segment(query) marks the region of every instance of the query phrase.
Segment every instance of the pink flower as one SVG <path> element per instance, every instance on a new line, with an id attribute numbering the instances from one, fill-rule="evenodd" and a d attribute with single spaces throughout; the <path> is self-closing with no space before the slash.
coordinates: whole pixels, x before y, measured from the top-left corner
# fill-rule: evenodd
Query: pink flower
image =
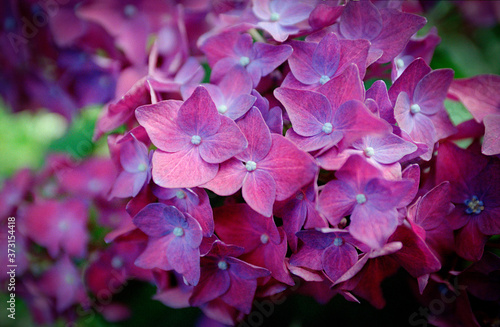
<path id="1" fill-rule="evenodd" d="M 236 124 L 231 119 L 219 114 L 207 91 L 202 87 L 198 87 L 188 99 L 183 103 L 173 100 L 166 100 L 153 105 L 143 106 L 136 110 L 136 116 L 140 124 L 144 126 L 152 142 L 159 149 L 154 152 L 152 160 L 153 169 L 152 174 L 154 182 L 163 187 L 172 188 L 195 187 L 207 182 L 214 178 L 219 169 L 219 163 L 229 159 L 244 150 L 247 146 L 247 141 Z"/>

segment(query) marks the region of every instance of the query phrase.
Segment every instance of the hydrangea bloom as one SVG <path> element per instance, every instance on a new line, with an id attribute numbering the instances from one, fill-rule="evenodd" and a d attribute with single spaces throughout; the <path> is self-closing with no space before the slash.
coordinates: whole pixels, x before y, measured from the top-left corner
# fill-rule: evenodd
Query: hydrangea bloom
<path id="1" fill-rule="evenodd" d="M 152 157 L 153 167 L 152 175 L 154 182 L 163 187 L 195 187 L 207 182 L 214 178 L 219 169 L 219 164 L 244 150 L 247 146 L 247 141 L 235 123 L 230 119 L 219 114 L 209 94 L 203 87 L 198 87 L 184 103 L 170 100 L 151 105 L 141 107 L 136 110 L 136 116 L 140 124 L 144 126 L 153 144 L 158 147 Z"/>
<path id="2" fill-rule="evenodd" d="M 134 217 L 134 224 L 146 234 L 150 237 L 147 248 L 136 261 L 137 266 L 144 268 L 160 268 L 164 270 L 169 270 L 173 269 L 184 276 L 188 284 L 195 285 L 198 283 L 200 276 L 200 270 L 199 266 L 200 254 L 199 247 L 202 240 L 202 232 L 201 227 L 197 221 L 188 214 L 184 214 L 174 207 L 158 203 L 159 204 L 149 204 Z"/>
<path id="3" fill-rule="evenodd" d="M 413 185 L 413 181 L 406 180 L 392 181 L 383 179 L 380 171 L 368 163 L 360 155 L 352 155 L 336 173 L 337 179 L 329 182 L 320 194 L 318 201 L 320 211 L 324 213 L 332 225 L 338 225 L 343 217 L 350 214 L 351 218 L 350 233 L 357 239 L 375 249 L 380 248 L 384 245 L 389 237 L 395 230 L 398 224 L 396 208 L 405 206 L 404 196 Z"/>
<path id="4" fill-rule="evenodd" d="M 301 187 L 313 179 L 316 172 L 316 165 L 310 156 L 300 150 L 289 141 L 280 135 L 271 134 L 258 109 L 253 107 L 244 118 L 239 121 L 238 125 L 248 140 L 248 148 L 234 158 L 223 163 L 218 173 L 213 180 L 203 185 L 205 187 L 221 195 L 230 195 L 242 188 L 243 197 L 252 208 L 264 216 L 271 216 L 274 200 L 284 200 L 296 192 Z"/>

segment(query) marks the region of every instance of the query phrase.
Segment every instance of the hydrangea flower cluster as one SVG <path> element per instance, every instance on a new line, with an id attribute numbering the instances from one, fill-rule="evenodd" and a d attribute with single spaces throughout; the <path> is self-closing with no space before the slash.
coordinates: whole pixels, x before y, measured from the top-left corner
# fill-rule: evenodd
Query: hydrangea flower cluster
<path id="1" fill-rule="evenodd" d="M 385 304 L 379 283 L 401 267 L 417 280 L 421 293 L 435 274 L 447 266 L 447 257 L 454 252 L 466 260 L 480 261 L 489 237 L 500 233 L 498 174 L 498 131 L 495 115 L 500 114 L 497 77 L 484 75 L 454 82 L 452 69 L 431 70 L 429 63 L 438 40 L 435 31 L 422 38 L 412 37 L 426 22 L 425 18 L 384 2 L 350 1 L 345 4 L 305 2 L 291 5 L 288 1 L 250 1 L 244 6 L 218 13 L 208 6 L 205 13 L 217 19 L 196 42 L 210 68 L 210 79 L 200 85 L 201 78 L 178 80 L 176 88 L 167 87 L 157 77 L 159 49 L 165 47 L 159 34 L 151 49 L 148 74 L 120 100 L 119 112 L 111 112 L 111 105 L 97 123 L 102 133 L 124 123 L 131 128 L 122 138 L 122 150 L 111 151 L 124 168 L 114 187 L 114 197 L 132 197 L 128 206 L 134 208 L 133 225 L 148 238 L 148 246 L 134 263 L 143 269 L 158 269 L 175 277 L 179 284 L 166 286 L 158 282 L 158 297 L 168 305 L 200 307 L 207 316 L 225 324 L 234 324 L 251 312 L 253 299 L 270 296 L 299 283 L 302 290 L 315 283 L 324 285 L 314 297 L 323 298 L 340 294 L 353 302 L 360 296 L 379 308 Z M 486 128 L 481 154 L 476 140 L 469 149 L 461 149 L 452 143 L 464 128 L 453 126 L 443 105 L 447 96 L 460 100 Z M 387 62 L 392 64 L 392 86 L 379 78 L 366 89 L 366 76 L 375 77 Z M 136 95 L 140 87 L 148 94 L 147 100 Z M 168 53 L 161 62 L 171 60 Z"/>
<path id="2" fill-rule="evenodd" d="M 151 2 L 146 0 L 104 1 L 87 1 L 64 13 L 75 18 L 59 38 L 70 44 L 79 40 L 99 40 L 111 48 L 107 59 L 117 62 L 116 97 L 108 102 L 97 122 L 94 139 L 106 136 L 114 166 L 92 161 L 64 174 L 52 196 L 33 199 L 33 203 L 19 205 L 30 187 L 50 190 L 50 179 L 58 170 L 44 173 L 42 180 L 30 185 L 21 174 L 12 179 L 16 192 L 1 195 L 8 212 L 18 210 L 27 239 L 47 249 L 47 259 L 59 262 L 41 277 L 46 290 L 28 282 L 27 289 L 55 302 L 55 312 L 61 313 L 81 301 L 81 287 L 70 283 L 79 269 L 71 260 L 87 255 L 86 212 L 91 202 L 104 206 L 104 216 L 121 212 L 120 221 L 105 238 L 111 244 L 85 272 L 89 289 L 96 294 L 109 289 L 110 271 L 120 274 L 119 283 L 136 277 L 156 284 L 156 299 L 173 308 L 197 307 L 216 324 L 237 325 L 251 313 L 254 302 L 292 291 L 312 296 L 323 304 L 339 294 L 353 303 L 364 299 L 378 309 L 385 306 L 381 283 L 401 269 L 406 271 L 416 289 L 415 296 L 425 304 L 432 303 L 436 289 L 458 291 L 448 280 L 457 274 L 462 284 L 470 285 L 470 294 L 498 305 L 498 295 L 487 288 L 498 288 L 499 257 L 488 251 L 497 245 L 500 232 L 500 75 L 482 75 L 456 80 L 452 69 L 432 69 L 429 65 L 439 40 L 435 28 L 425 36 L 415 35 L 427 22 L 412 5 L 390 1 L 299 1 L 277 0 L 228 1 Z M 426 316 L 436 326 L 447 326 L 466 321 L 466 326 L 480 326 L 470 307 L 466 292 L 461 292 L 460 301 L 447 303 L 445 314 Z M 461 102 L 474 118 L 454 126 L 444 105 L 445 99 Z M 50 293 L 51 286 L 61 280 L 72 285 L 72 297 Z M 104 31 L 109 40 L 86 35 Z M 491 277 L 479 282 L 478 274 Z M 52 218 L 37 219 L 42 212 Z M 474 262 L 464 270 L 464 261 Z"/>

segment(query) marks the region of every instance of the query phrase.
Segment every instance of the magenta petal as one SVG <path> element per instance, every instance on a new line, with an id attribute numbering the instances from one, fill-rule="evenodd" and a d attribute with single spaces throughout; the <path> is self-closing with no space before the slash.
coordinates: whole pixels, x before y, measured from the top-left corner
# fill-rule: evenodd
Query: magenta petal
<path id="1" fill-rule="evenodd" d="M 319 196 L 318 201 L 318 210 L 325 215 L 329 222 L 333 225 L 337 225 L 345 215 L 350 214 L 356 202 L 357 191 L 353 189 L 351 185 L 340 180 L 332 180 L 326 184 Z"/>
<path id="2" fill-rule="evenodd" d="M 246 314 L 250 313 L 252 307 L 252 303 L 255 293 L 257 287 L 257 283 L 256 279 L 248 281 L 241 278 L 236 274 L 230 274 L 231 281 L 230 286 L 227 292 L 220 297 L 223 301 L 227 303 L 241 311 L 241 312 Z"/>
<path id="3" fill-rule="evenodd" d="M 170 263 L 175 271 L 183 275 L 188 283 L 191 285 L 197 285 L 200 277 L 200 255 L 199 248 L 194 248 L 188 245 L 183 237 L 174 237 L 169 244 L 166 250 L 167 259 Z M 200 241 L 201 243 L 201 236 Z"/>
<path id="4" fill-rule="evenodd" d="M 227 292 L 230 286 L 231 282 L 230 276 L 228 271 L 223 271 L 217 268 L 217 266 L 215 263 L 214 267 L 210 267 L 203 270 L 201 276 L 200 281 L 196 287 L 193 290 L 192 296 L 190 297 L 189 302 L 192 306 L 199 306 L 207 302 L 217 298 Z"/>
<path id="5" fill-rule="evenodd" d="M 284 105 L 294 129 L 297 133 L 303 136 L 312 136 L 321 132 L 324 124 L 331 121 L 332 115 L 332 108 L 327 98 L 321 94 L 310 91 L 296 90 L 284 88 L 277 88 L 274 92 L 275 97 Z"/>
<path id="6" fill-rule="evenodd" d="M 352 63 L 356 64 L 359 70 L 359 76 L 363 79 L 365 75 L 367 63 L 367 57 L 369 52 L 370 46 L 370 42 L 364 39 L 350 40 L 344 39 L 346 40 L 339 40 L 340 50 L 339 69 L 337 73 L 342 71 L 345 67 Z"/>
<path id="7" fill-rule="evenodd" d="M 343 137 L 343 133 L 338 131 L 333 131 L 331 134 L 321 133 L 320 134 L 308 137 L 304 137 L 298 134 L 291 128 L 286 131 L 286 138 L 293 142 L 299 148 L 304 151 L 308 152 L 318 150 L 327 147 L 331 147 L 337 144 Z"/>
<path id="8" fill-rule="evenodd" d="M 443 220 L 450 212 L 453 207 L 450 202 L 450 182 L 445 181 L 435 187 L 423 196 L 418 203 L 415 216 L 415 222 L 426 230 L 430 230 L 436 228 L 441 224 Z"/>
<path id="9" fill-rule="evenodd" d="M 421 111 L 427 115 L 432 115 L 439 111 L 442 107 L 448 91 L 448 89 L 453 79 L 453 70 L 449 69 L 438 69 L 426 75 L 416 86 L 413 97 L 413 102 L 419 104 Z"/>
<path id="10" fill-rule="evenodd" d="M 484 139 L 482 147 L 482 153 L 486 155 L 496 155 L 500 153 L 500 114 L 494 114 L 485 116 L 483 120 L 485 128 L 485 132 Z"/>
<path id="11" fill-rule="evenodd" d="M 299 190 L 303 186 L 310 182 L 316 175 L 318 168 L 312 157 L 306 153 L 300 150 L 292 143 L 279 134 L 272 134 L 272 146 L 270 152 L 263 160 L 258 163 L 258 167 L 267 171 L 271 174 L 276 183 L 276 200 L 280 201 L 289 197 Z"/>
<path id="12" fill-rule="evenodd" d="M 340 24 L 340 31 L 345 38 L 354 39 L 365 39 L 370 40 L 376 37 L 382 31 L 383 21 L 377 8 L 371 2 L 365 1 L 352 1 L 347 3 L 342 14 Z"/>
<path id="13" fill-rule="evenodd" d="M 476 121 L 481 122 L 487 115 L 500 113 L 499 109 L 500 95 L 498 91 L 500 87 L 500 76 L 489 74 L 484 75 L 480 75 L 470 78 L 454 80 L 449 90 L 450 94 L 458 98 L 471 113 Z"/>
<path id="14" fill-rule="evenodd" d="M 338 179 L 344 181 L 352 181 L 353 187 L 356 187 L 357 190 L 361 190 L 365 185 L 366 181 L 371 179 L 381 177 L 381 172 L 377 168 L 367 162 L 362 156 L 358 155 L 351 155 L 343 166 L 334 174 Z"/>
<path id="15" fill-rule="evenodd" d="M 141 268 L 148 269 L 159 268 L 167 271 L 173 269 L 167 259 L 166 250 L 171 239 L 171 237 L 160 237 L 158 238 L 151 238 L 148 240 L 148 244 L 146 248 L 142 253 L 136 260 L 135 265 Z"/>
<path id="16" fill-rule="evenodd" d="M 219 86 L 226 98 L 231 98 L 243 94 L 249 94 L 252 90 L 252 80 L 247 72 L 243 67 L 238 65 L 232 68 L 224 77 L 219 84 Z"/>
<path id="17" fill-rule="evenodd" d="M 111 190 L 110 197 L 118 197 L 123 198 L 136 196 L 140 191 L 146 182 L 148 177 L 148 172 L 136 173 L 131 173 L 126 171 L 122 171 L 117 177 L 113 185 L 113 189 Z"/>
<path id="18" fill-rule="evenodd" d="M 240 36 L 238 32 L 232 31 L 226 31 L 218 34 L 205 40 L 200 46 L 200 50 L 204 52 L 211 67 L 212 67 L 220 60 L 234 53 L 234 47 L 237 41 Z"/>
<path id="19" fill-rule="evenodd" d="M 319 3 L 313 10 L 310 15 L 308 22 L 313 29 L 320 29 L 327 26 L 333 25 L 342 13 L 344 6 L 332 6 L 325 4 Z"/>
<path id="20" fill-rule="evenodd" d="M 427 64 L 422 58 L 417 58 L 410 64 L 396 81 L 392 85 L 389 90 L 389 97 L 394 105 L 398 96 L 401 92 L 405 92 L 412 97 L 415 89 L 418 83 L 425 75 L 431 72 L 431 68 Z"/>
<path id="21" fill-rule="evenodd" d="M 290 43 L 293 48 L 293 52 L 288 61 L 290 66 L 290 69 L 296 79 L 302 83 L 307 84 L 313 84 L 318 83 L 321 76 L 314 68 L 312 59 L 318 44 L 309 42 L 299 41 L 291 41 Z"/>
<path id="22" fill-rule="evenodd" d="M 366 99 L 373 99 L 377 103 L 379 110 L 379 116 L 383 119 L 391 124 L 395 124 L 394 115 L 394 111 L 393 106 L 389 98 L 386 83 L 382 80 L 376 80 L 372 85 L 366 92 Z"/>
<path id="23" fill-rule="evenodd" d="M 350 244 L 345 243 L 339 246 L 332 245 L 325 249 L 321 257 L 323 265 L 323 269 L 331 281 L 334 282 L 337 280 L 345 273 L 356 263 L 358 258 L 358 254 L 355 248 Z"/>
<path id="24" fill-rule="evenodd" d="M 257 25 L 271 34 L 271 35 L 276 41 L 281 42 L 285 42 L 288 37 L 291 34 L 297 33 L 300 29 L 296 27 L 292 26 L 284 26 L 280 24 L 277 22 L 259 22 Z"/>
<path id="25" fill-rule="evenodd" d="M 321 40 L 315 50 L 312 57 L 312 64 L 314 68 L 319 74 L 321 76 L 326 76 L 330 77 L 334 75 L 337 70 L 339 66 L 340 50 L 339 42 L 337 37 L 334 33 L 330 33 Z"/>
<path id="26" fill-rule="evenodd" d="M 340 131 L 344 134 L 343 145 L 345 147 L 361 137 L 370 133 L 375 135 L 379 134 L 382 135 L 388 132 L 390 132 L 391 128 L 386 122 L 377 117 L 372 113 L 369 110 L 362 102 L 355 100 L 351 100 L 341 105 L 339 109 L 335 113 L 333 120 L 333 125 L 336 130 Z"/>
<path id="27" fill-rule="evenodd" d="M 236 120 L 242 116 L 252 107 L 255 102 L 256 98 L 254 96 L 247 94 L 242 94 L 229 103 L 227 112 L 224 113 L 225 116 L 232 119 L 232 120 Z"/>
<path id="28" fill-rule="evenodd" d="M 219 195 L 224 196 L 232 195 L 238 191 L 242 186 L 244 179 L 248 172 L 247 171 L 244 164 L 238 159 L 232 158 L 227 161 L 222 163 L 217 174 L 213 179 L 206 183 L 199 186 L 209 189 Z"/>
<path id="29" fill-rule="evenodd" d="M 269 173 L 263 170 L 257 169 L 247 175 L 242 188 L 242 193 L 243 197 L 249 206 L 256 211 L 264 216 L 269 217 L 272 215 L 272 209 L 274 201 L 276 197 L 276 183 Z"/>
<path id="30" fill-rule="evenodd" d="M 364 94 L 365 92 L 363 84 L 360 78 L 357 66 L 354 64 L 350 64 L 344 71 L 344 72 L 329 81 L 318 89 L 318 92 L 326 96 L 334 110 L 340 107 L 344 103 L 350 100 L 355 100 L 364 101 Z"/>
<path id="31" fill-rule="evenodd" d="M 367 145 L 373 148 L 375 152 L 372 158 L 378 162 L 384 164 L 389 164 L 394 163 L 402 159 L 405 155 L 413 153 L 417 150 L 417 146 L 410 142 L 408 142 L 401 138 L 393 134 L 389 134 L 385 136 L 380 138 L 369 138 Z"/>
<path id="32" fill-rule="evenodd" d="M 387 243 L 388 238 L 395 232 L 398 222 L 396 209 L 382 212 L 374 208 L 367 205 L 356 205 L 351 216 L 350 232 L 353 237 L 369 246 L 373 249 L 378 249 L 383 247 Z"/>
<path id="33" fill-rule="evenodd" d="M 480 260 L 483 255 L 484 249 L 488 236 L 483 235 L 479 230 L 476 221 L 470 220 L 463 228 L 458 231 L 455 238 L 455 246 L 457 254 L 463 258 L 470 261 L 476 261 Z"/>
<path id="34" fill-rule="evenodd" d="M 187 148 L 190 144 L 190 137 L 181 130 L 179 128 L 175 122 L 176 116 L 181 105 L 181 101 L 167 100 L 151 105 L 142 106 L 136 109 L 136 117 L 138 121 L 146 130 L 148 135 L 155 146 L 164 151 L 173 152 L 179 151 Z"/>
<path id="35" fill-rule="evenodd" d="M 245 116 L 245 117 L 238 121 L 237 125 L 241 130 L 248 141 L 248 146 L 244 151 L 237 155 L 237 158 L 243 161 L 247 161 L 251 160 L 257 162 L 264 158 L 269 152 L 272 143 L 270 131 L 264 120 L 260 111 L 254 106 Z"/>
<path id="36" fill-rule="evenodd" d="M 391 255 L 400 264 L 415 278 L 431 273 L 439 271 L 441 268 L 441 264 L 426 243 L 409 228 L 401 225 L 397 230 L 393 237 L 391 237 L 391 241 L 399 241 L 403 243 L 403 248 Z"/>
<path id="37" fill-rule="evenodd" d="M 416 164 L 412 164 L 403 170 L 402 174 L 402 178 L 412 180 L 414 181 L 413 186 L 404 197 L 401 202 L 409 203 L 414 199 L 417 194 L 419 189 L 420 177 L 420 167 Z"/>
<path id="38" fill-rule="evenodd" d="M 407 43 L 411 36 L 424 26 L 426 22 L 425 18 L 417 15 L 405 13 L 392 9 L 381 9 L 380 12 L 384 26 L 377 37 L 371 41 L 372 43 L 372 47 L 383 50 L 383 54 L 377 62 L 382 63 L 389 62 L 401 52 Z"/>
<path id="39" fill-rule="evenodd" d="M 167 153 L 158 150 L 154 152 L 152 160 L 153 169 L 152 174 L 154 182 L 160 186 L 167 188 L 173 188 L 196 187 L 209 181 L 216 176 L 220 165 L 208 163 L 201 158 L 197 147 L 193 146 L 189 149 L 173 153 Z"/>
<path id="40" fill-rule="evenodd" d="M 202 87 L 197 87 L 191 96 L 183 103 L 179 109 L 177 119 L 177 123 L 180 129 L 185 133 L 191 136 L 196 135 L 203 137 L 210 136 L 214 134 L 218 131 L 221 124 L 221 118 L 207 90 Z"/>
<path id="41" fill-rule="evenodd" d="M 253 62 L 250 63 L 249 68 L 256 65 L 260 70 L 261 76 L 266 76 L 274 70 L 280 65 L 287 60 L 292 53 L 293 49 L 291 46 L 282 44 L 283 45 L 273 45 L 265 43 L 259 42 L 254 43 L 254 47 L 256 58 Z"/>
<path id="42" fill-rule="evenodd" d="M 219 115 L 220 119 L 220 127 L 216 133 L 207 137 L 203 138 L 199 147 L 199 153 L 201 158 L 208 163 L 220 163 L 229 159 L 244 150 L 248 144 L 240 129 L 233 120 L 227 117 Z"/>
<path id="43" fill-rule="evenodd" d="M 180 221 L 184 220 L 184 216 L 177 208 L 159 203 L 151 203 L 142 209 L 133 219 L 134 224 L 145 233 L 149 236 L 156 237 L 160 237 L 165 235 L 171 231 L 174 227 L 172 224 L 173 221 Z"/>

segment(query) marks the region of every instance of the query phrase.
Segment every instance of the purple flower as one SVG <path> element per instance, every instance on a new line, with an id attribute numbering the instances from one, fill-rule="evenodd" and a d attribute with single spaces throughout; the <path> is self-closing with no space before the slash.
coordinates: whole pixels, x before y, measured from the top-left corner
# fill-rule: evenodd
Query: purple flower
<path id="1" fill-rule="evenodd" d="M 319 210 L 323 213 L 332 225 L 338 225 L 343 217 L 350 214 L 350 233 L 358 240 L 368 245 L 374 249 L 381 248 L 386 242 L 389 237 L 395 230 L 398 224 L 398 214 L 396 209 L 406 205 L 404 196 L 413 186 L 414 181 L 406 180 L 391 181 L 382 178 L 382 173 L 376 168 L 369 164 L 360 155 L 352 155 L 335 175 L 338 178 L 327 183 L 319 196 L 318 203 Z"/>
<path id="2" fill-rule="evenodd" d="M 303 244 L 297 253 L 293 254 L 290 260 L 290 265 L 305 267 L 310 269 L 323 271 L 330 280 L 334 283 L 358 261 L 358 254 L 355 245 L 358 242 L 351 236 L 347 230 L 343 230 L 326 228 L 319 228 L 314 230 L 305 230 L 297 233 L 298 238 L 302 240 Z"/>
<path id="3" fill-rule="evenodd" d="M 22 218 L 22 223 L 19 228 L 25 235 L 40 245 L 47 248 L 48 253 L 52 258 L 56 258 L 61 251 L 73 257 L 83 257 L 87 251 L 87 244 L 89 237 L 86 225 L 88 216 L 87 207 L 82 201 L 73 199 L 71 200 L 62 201 L 50 200 L 40 201 L 23 208 L 19 214 Z"/>
<path id="4" fill-rule="evenodd" d="M 444 143 L 439 147 L 436 168 L 437 181 L 449 181 L 451 186 L 451 201 L 456 207 L 447 218 L 452 230 L 458 230 L 455 240 L 456 253 L 468 260 L 477 261 L 481 259 L 487 239 L 491 235 L 500 234 L 500 163 L 496 160 L 488 161 L 486 157 L 460 148 L 450 143 Z"/>
<path id="5" fill-rule="evenodd" d="M 167 205 L 173 205 L 182 212 L 187 213 L 197 220 L 203 230 L 203 234 L 206 238 L 212 236 L 214 229 L 213 213 L 208 196 L 205 190 L 201 188 L 184 189 L 176 188 L 167 189 L 155 185 L 152 190 L 154 195 L 158 197 L 159 201 Z"/>
<path id="6" fill-rule="evenodd" d="M 136 110 L 136 117 L 140 124 L 144 126 L 152 142 L 159 149 L 154 152 L 152 160 L 153 166 L 152 176 L 155 183 L 163 187 L 172 188 L 194 187 L 210 181 L 218 172 L 220 163 L 243 151 L 247 146 L 247 141 L 236 124 L 231 119 L 219 114 L 207 91 L 202 87 L 198 87 L 184 103 L 172 100 L 163 101 L 156 104 L 141 107 Z"/>
<path id="7" fill-rule="evenodd" d="M 108 143 L 111 153 L 115 153 L 119 162 L 118 168 L 121 169 L 114 184 L 110 194 L 110 198 L 115 197 L 119 197 L 123 198 L 136 196 L 145 184 L 149 183 L 151 176 L 151 157 L 148 153 L 148 149 L 145 144 L 136 139 L 135 135 L 131 134 L 129 138 L 124 137 L 120 138 L 112 136 L 108 136 Z"/>
<path id="8" fill-rule="evenodd" d="M 441 42 L 441 38 L 437 35 L 437 30 L 434 26 L 428 33 L 428 34 L 422 37 L 412 36 L 403 51 L 395 57 L 392 63 L 391 77 L 393 81 L 397 79 L 413 60 L 420 57 L 424 59 L 429 66 L 436 46 Z"/>
<path id="9" fill-rule="evenodd" d="M 339 153 L 337 149 L 333 148 L 320 156 L 317 159 L 322 168 L 330 170 L 338 170 L 352 154 L 357 154 L 363 155 L 369 163 L 380 169 L 384 173 L 384 177 L 388 179 L 397 179 L 401 177 L 401 166 L 398 162 L 406 155 L 413 153 L 417 150 L 417 146 L 391 133 L 383 136 L 366 136 L 354 142 L 350 147 Z"/>
<path id="10" fill-rule="evenodd" d="M 500 136 L 500 96 L 498 90 L 500 86 L 500 76 L 496 75 L 479 75 L 471 78 L 454 80 L 449 89 L 449 94 L 459 99 L 471 113 L 477 122 L 483 122 L 485 126 L 485 132 L 482 150 L 483 154 L 490 155 L 494 155 L 500 153 L 500 143 L 498 140 Z"/>
<path id="11" fill-rule="evenodd" d="M 86 302 L 87 298 L 85 289 L 81 278 L 81 274 L 76 267 L 67 256 L 63 256 L 47 271 L 42 276 L 38 283 L 42 291 L 49 296 L 55 299 L 56 309 L 59 312 L 63 312 L 73 305 Z"/>
<path id="12" fill-rule="evenodd" d="M 287 131 L 286 136 L 304 151 L 327 150 L 342 141 L 343 146 L 347 146 L 357 139 L 369 133 L 381 133 L 389 131 L 389 126 L 371 113 L 362 102 L 364 95 L 364 91 L 355 65 L 351 65 L 344 72 L 321 87 L 317 92 L 284 88 L 279 88 L 274 91 L 274 96 L 284 105 L 293 127 Z M 345 92 L 337 92 L 340 88 Z M 347 83 L 352 86 L 346 88 Z"/>
<path id="13" fill-rule="evenodd" d="M 401 52 L 412 35 L 425 25 L 426 19 L 416 15 L 401 12 L 397 10 L 388 8 L 378 8 L 369 1 L 349 1 L 346 5 L 340 18 L 339 29 L 339 34 L 344 38 L 353 40 L 360 39 L 364 39 L 370 41 L 371 45 L 368 57 L 368 65 L 374 62 L 383 63 L 391 61 L 395 56 Z"/>
<path id="14" fill-rule="evenodd" d="M 240 34 L 234 31 L 228 31 L 216 35 L 207 39 L 199 48 L 206 54 L 208 62 L 212 67 L 211 80 L 216 83 L 224 77 L 234 66 L 243 66 L 251 76 L 253 82 L 253 86 L 256 87 L 262 77 L 268 75 L 286 60 L 291 54 L 293 50 L 289 45 L 275 45 L 259 42 L 253 43 L 252 38 L 249 34 Z"/>
<path id="15" fill-rule="evenodd" d="M 430 67 L 420 58 L 412 62 L 399 78 L 395 82 L 391 87 L 389 91 L 390 98 L 394 105 L 394 115 L 399 127 L 410 135 L 414 141 L 425 143 L 428 147 L 427 151 L 421 158 L 428 161 L 431 158 L 435 143 L 440 139 L 450 135 L 454 132 L 454 128 L 446 125 L 452 125 L 447 116 L 444 106 L 444 101 L 453 78 L 453 71 L 450 69 L 442 69 L 431 71 Z"/>
<path id="16" fill-rule="evenodd" d="M 216 241 L 208 254 L 201 259 L 201 276 L 199 284 L 194 288 L 189 303 L 193 306 L 199 306 L 216 299 L 220 299 L 225 303 L 247 314 L 250 313 L 251 308 L 257 286 L 257 278 L 264 277 L 269 275 L 269 271 L 263 268 L 252 265 L 236 258 L 242 254 L 244 250 L 238 246 L 227 245 L 220 241 Z"/>
<path id="17" fill-rule="evenodd" d="M 252 93 L 256 98 L 255 104 L 253 105 L 259 109 L 271 133 L 283 134 L 283 113 L 281 107 L 277 106 L 271 108 L 268 100 L 261 95 L 255 90 L 253 90 Z"/>
<path id="18" fill-rule="evenodd" d="M 219 113 L 234 120 L 236 120 L 245 114 L 252 106 L 255 103 L 256 99 L 251 93 L 253 84 L 250 76 L 242 66 L 235 66 L 227 72 L 217 85 L 211 84 L 201 84 L 207 90 L 215 104 Z M 188 98 L 192 93 L 195 87 L 189 88 L 191 89 L 181 88 L 182 92 L 183 98 Z"/>
<path id="19" fill-rule="evenodd" d="M 295 25 L 307 19 L 313 8 L 307 4 L 299 1 L 295 2 L 284 0 L 253 0 L 253 5 L 252 9 L 254 14 L 260 21 L 257 25 L 269 33 L 277 42 L 284 42 L 290 34 L 294 34 L 300 31 L 300 28 Z"/>
<path id="20" fill-rule="evenodd" d="M 230 195 L 242 188 L 243 197 L 252 209 L 265 216 L 270 217 L 275 200 L 284 200 L 296 192 L 304 185 L 313 179 L 318 167 L 309 155 L 301 151 L 297 147 L 280 135 L 276 134 L 271 134 L 258 109 L 254 107 L 237 123 L 248 140 L 248 148 L 235 157 L 223 163 L 216 177 L 202 186 L 220 195 Z"/>
<path id="21" fill-rule="evenodd" d="M 174 270 L 183 275 L 187 282 L 192 285 L 196 285 L 200 277 L 200 252 L 199 248 L 203 237 L 201 227 L 197 221 L 188 214 L 181 213 L 177 208 L 160 203 L 153 203 L 148 205 L 135 216 L 133 220 L 134 224 L 149 237 L 147 248 L 143 252 L 136 261 L 137 266 L 148 269 L 157 268 L 165 270 Z"/>
<path id="22" fill-rule="evenodd" d="M 307 229 L 321 227 L 328 227 L 328 222 L 319 213 L 316 209 L 317 187 L 317 179 L 305 186 L 294 195 L 283 201 L 276 201 L 274 208 L 274 214 L 283 219 L 283 227 L 286 233 L 290 247 L 294 253 L 297 249 L 297 238 L 296 234 L 303 226 Z"/>
<path id="23" fill-rule="evenodd" d="M 316 88 L 326 83 L 333 78 L 341 73 L 352 63 L 356 64 L 359 70 L 361 78 L 363 78 L 366 70 L 366 59 L 369 47 L 369 42 L 364 40 L 355 41 L 347 40 L 338 40 L 337 36 L 333 33 L 329 33 L 321 39 L 318 43 L 299 41 L 290 41 L 294 51 L 289 59 L 290 68 L 294 78 L 299 82 L 290 83 L 294 80 L 287 77 L 282 87 L 297 88 L 295 84 L 306 84 L 300 88 Z"/>

